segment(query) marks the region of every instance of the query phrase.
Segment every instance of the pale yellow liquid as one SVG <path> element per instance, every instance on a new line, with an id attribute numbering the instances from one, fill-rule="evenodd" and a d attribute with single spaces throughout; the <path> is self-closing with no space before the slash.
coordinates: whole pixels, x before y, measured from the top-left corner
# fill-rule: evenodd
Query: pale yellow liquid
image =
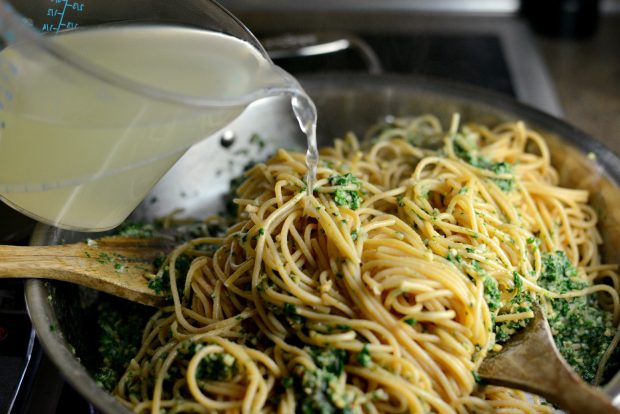
<path id="1" fill-rule="evenodd" d="M 4 106 L 0 113 L 0 194 L 3 200 L 36 219 L 61 227 L 88 230 L 104 230 L 118 225 L 146 195 L 151 188 L 191 144 L 222 128 L 242 112 L 245 105 L 223 109 L 190 107 L 153 99 L 116 87 L 86 75 L 27 44 L 0 51 L 0 102 Z M 289 87 L 291 79 L 267 61 L 248 43 L 222 34 L 185 28 L 130 26 L 124 28 L 81 30 L 49 38 L 54 42 L 109 70 L 134 80 L 179 94 L 217 99 L 238 97 L 274 84 Z M 11 99 L 1 94 L 6 90 Z"/>

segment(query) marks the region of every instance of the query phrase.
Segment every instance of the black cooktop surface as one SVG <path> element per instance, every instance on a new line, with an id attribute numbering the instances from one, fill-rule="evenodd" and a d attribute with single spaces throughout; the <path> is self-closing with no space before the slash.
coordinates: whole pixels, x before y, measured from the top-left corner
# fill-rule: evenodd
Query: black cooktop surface
<path id="1" fill-rule="evenodd" d="M 406 35 L 380 35 L 360 36 L 374 51 L 381 62 L 384 72 L 404 74 L 412 74 L 436 77 L 475 85 L 513 96 L 515 92 L 510 73 L 499 38 L 492 34 L 408 34 Z M 345 70 L 364 71 L 367 67 L 356 51 L 349 49 L 326 55 L 276 59 L 277 64 L 293 74 L 314 73 Z"/>

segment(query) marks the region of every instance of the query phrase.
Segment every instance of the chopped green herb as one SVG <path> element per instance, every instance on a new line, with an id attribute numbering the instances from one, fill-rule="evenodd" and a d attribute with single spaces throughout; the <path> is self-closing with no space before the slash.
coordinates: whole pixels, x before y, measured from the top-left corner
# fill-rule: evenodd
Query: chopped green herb
<path id="1" fill-rule="evenodd" d="M 341 349 L 325 347 L 327 348 L 310 347 L 309 350 L 312 357 L 318 368 L 339 376 L 343 373 L 347 358 L 347 352 Z"/>
<path id="2" fill-rule="evenodd" d="M 112 262 L 112 258 L 109 254 L 105 253 L 100 253 L 96 260 L 100 263 L 103 264 L 108 264 Z"/>
<path id="3" fill-rule="evenodd" d="M 476 371 L 471 371 L 474 379 L 477 384 L 483 384 L 483 380 L 480 377 Z"/>
<path id="4" fill-rule="evenodd" d="M 364 367 L 368 367 L 371 363 L 372 359 L 369 352 L 368 345 L 364 344 L 361 352 L 357 354 L 356 358 L 359 364 Z"/>
<path id="5" fill-rule="evenodd" d="M 261 136 L 259 134 L 255 133 L 251 135 L 250 139 L 250 143 L 255 144 L 260 148 L 258 149 L 263 149 L 265 146 L 265 142 Z"/>
<path id="6" fill-rule="evenodd" d="M 452 138 L 455 155 L 457 156 L 474 167 L 490 171 L 497 175 L 502 175 L 513 174 L 513 169 L 512 165 L 504 161 L 496 162 L 491 161 L 482 156 L 476 154 L 474 150 L 469 150 L 454 139 L 462 136 L 458 134 Z M 492 180 L 503 192 L 509 192 L 514 190 L 515 182 L 514 178 L 493 178 Z"/>
<path id="7" fill-rule="evenodd" d="M 346 206 L 354 210 L 360 207 L 361 201 L 360 189 L 361 185 L 359 179 L 350 173 L 342 175 L 334 175 L 328 178 L 331 186 L 338 187 L 332 194 L 332 196 L 336 204 L 342 206 Z"/>
<path id="8" fill-rule="evenodd" d="M 358 237 L 358 230 L 354 230 L 352 231 L 351 232 L 351 237 L 353 241 L 356 241 Z"/>
<path id="9" fill-rule="evenodd" d="M 97 320 L 98 350 L 102 360 L 93 375 L 96 381 L 107 390 L 111 390 L 118 382 L 130 361 L 138 352 L 142 338 L 142 333 L 147 322 L 152 313 L 151 309 L 137 304 L 111 298 L 102 298 L 97 307 Z"/>
<path id="10" fill-rule="evenodd" d="M 446 258 L 449 261 L 453 263 L 458 263 L 459 265 L 462 261 L 462 256 L 461 256 L 457 253 L 451 249 L 450 249 Z"/>
<path id="11" fill-rule="evenodd" d="M 229 381 L 236 376 L 238 372 L 237 363 L 235 357 L 225 352 L 219 352 L 215 353 L 207 354 L 200 362 L 196 371 L 196 379 L 218 381 Z"/>
<path id="12" fill-rule="evenodd" d="M 121 236 L 139 238 L 149 238 L 153 237 L 154 231 L 154 227 L 152 224 L 148 224 L 133 222 L 124 222 L 116 229 L 116 233 Z"/>
<path id="13" fill-rule="evenodd" d="M 348 356 L 346 351 L 332 348 L 323 348 L 307 347 L 309 352 L 317 366 L 316 370 L 299 366 L 293 371 L 292 382 L 286 381 L 283 386 L 292 385 L 297 403 L 296 413 L 305 414 L 350 414 L 354 395 L 345 388 L 340 380 Z"/>
<path id="14" fill-rule="evenodd" d="M 494 311 L 500 308 L 501 305 L 500 300 L 500 292 L 497 281 L 493 277 L 486 275 L 483 280 L 484 292 L 484 298 L 488 305 L 490 311 Z"/>
<path id="15" fill-rule="evenodd" d="M 514 272 L 513 273 L 513 281 L 514 287 L 517 292 L 517 293 L 521 292 L 523 286 L 523 282 L 521 277 L 516 271 Z"/>
<path id="16" fill-rule="evenodd" d="M 294 384 L 294 379 L 291 377 L 285 377 L 281 379 L 281 383 L 284 388 L 292 388 Z"/>
<path id="17" fill-rule="evenodd" d="M 504 314 L 526 312 L 532 311 L 535 300 L 533 296 L 528 292 L 520 288 L 516 295 L 507 303 L 503 304 L 500 314 Z M 525 318 L 514 321 L 508 321 L 495 324 L 496 342 L 501 343 L 506 342 L 514 334 L 529 324 L 530 318 Z"/>
<path id="18" fill-rule="evenodd" d="M 586 381 L 591 382 L 595 377 L 599 362 L 609 345 L 615 333 L 615 328 L 611 313 L 601 308 L 596 294 L 566 299 L 551 299 L 553 312 L 547 317 L 557 347 L 564 358 Z M 580 278 L 564 252 L 557 251 L 543 255 L 543 267 L 539 282 L 544 287 L 552 291 L 562 293 L 586 288 L 589 284 L 587 280 Z"/>
<path id="19" fill-rule="evenodd" d="M 337 376 L 325 370 L 318 369 L 314 370 L 304 370 L 295 380 L 294 387 L 297 404 L 296 414 L 348 414 L 352 412 L 350 408 L 353 396 L 346 392 L 343 387 L 339 386 L 339 381 Z"/>
<path id="20" fill-rule="evenodd" d="M 119 379 L 118 374 L 113 368 L 107 367 L 101 367 L 94 375 L 95 382 L 104 389 L 108 390 L 112 390 L 116 386 Z"/>
<path id="21" fill-rule="evenodd" d="M 293 323 L 297 324 L 302 323 L 304 318 L 300 315 L 297 313 L 297 309 L 296 305 L 286 302 L 283 306 L 282 310 L 283 314 L 287 319 Z"/>
<path id="22" fill-rule="evenodd" d="M 152 290 L 158 295 L 162 295 L 166 289 L 165 282 L 163 277 L 156 277 L 148 281 L 148 287 Z"/>
<path id="23" fill-rule="evenodd" d="M 163 269 L 161 276 L 156 276 L 148 282 L 148 287 L 159 295 L 171 296 L 169 270 L 169 264 L 166 264 Z M 192 260 L 190 256 L 182 254 L 177 257 L 175 264 L 177 288 L 182 293 L 185 284 L 185 280 Z M 162 255 L 154 260 L 153 264 L 156 269 L 160 269 L 162 267 L 166 257 Z"/>
<path id="24" fill-rule="evenodd" d="M 532 244 L 539 245 L 541 240 L 533 236 L 526 239 L 527 244 Z"/>

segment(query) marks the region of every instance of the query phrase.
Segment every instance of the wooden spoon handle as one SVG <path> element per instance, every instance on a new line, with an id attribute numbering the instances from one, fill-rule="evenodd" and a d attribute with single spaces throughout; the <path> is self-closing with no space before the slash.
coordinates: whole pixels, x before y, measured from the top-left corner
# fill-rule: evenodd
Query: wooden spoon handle
<path id="1" fill-rule="evenodd" d="M 568 409 L 570 413 L 587 413 L 616 414 L 620 413 L 620 410 L 614 407 L 606 395 L 601 391 L 594 387 L 589 386 L 584 382 L 576 378 L 569 376 L 564 376 L 559 378 L 556 395 L 553 398 L 557 405 Z"/>
<path id="2" fill-rule="evenodd" d="M 84 269 L 90 261 L 86 254 L 86 250 L 79 251 L 75 245 L 60 245 L 58 246 L 0 246 L 0 277 L 5 278 L 45 278 L 65 280 L 67 272 L 71 272 L 75 269 Z"/>
<path id="3" fill-rule="evenodd" d="M 157 306 L 163 304 L 163 298 L 148 287 L 144 274 L 154 271 L 152 264 L 154 257 L 169 251 L 169 243 L 156 239 L 111 238 L 101 239 L 92 244 L 80 243 L 64 245 L 42 246 L 0 246 L 0 278 L 43 278 L 64 281 L 78 284 L 144 304 Z"/>

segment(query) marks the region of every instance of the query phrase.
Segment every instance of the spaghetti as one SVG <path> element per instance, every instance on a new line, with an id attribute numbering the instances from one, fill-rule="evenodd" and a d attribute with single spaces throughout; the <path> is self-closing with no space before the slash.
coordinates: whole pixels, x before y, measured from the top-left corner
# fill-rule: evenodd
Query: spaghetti
<path id="1" fill-rule="evenodd" d="M 616 266 L 600 264 L 596 213 L 587 204 L 588 192 L 558 187 L 558 175 L 550 164 L 549 150 L 542 137 L 520 122 L 503 124 L 493 129 L 480 125 L 460 126 L 456 115 L 448 131 L 443 131 L 438 119 L 428 116 L 395 120 L 369 130 L 364 149 L 352 133 L 322 150 L 315 187 L 308 192 L 304 179 L 306 168 L 304 154 L 279 150 L 268 162 L 249 168 L 234 200 L 240 210 L 224 235 L 195 238 L 179 246 L 166 259 L 155 278 L 168 280 L 173 304 L 160 310 L 149 320 L 139 349 L 113 393 L 136 413 L 222 412 L 227 413 L 379 413 L 554 412 L 539 399 L 514 390 L 477 384 L 476 370 L 487 353 L 495 350 L 533 316 L 531 305 L 539 300 L 551 315 L 562 316 L 553 304 L 583 299 L 601 317 L 602 334 L 591 380 L 597 383 L 617 341 L 614 327 L 620 312 Z M 442 136 L 444 145 L 434 151 L 414 145 L 435 141 Z M 599 308 L 596 291 L 609 302 L 609 313 Z"/>

